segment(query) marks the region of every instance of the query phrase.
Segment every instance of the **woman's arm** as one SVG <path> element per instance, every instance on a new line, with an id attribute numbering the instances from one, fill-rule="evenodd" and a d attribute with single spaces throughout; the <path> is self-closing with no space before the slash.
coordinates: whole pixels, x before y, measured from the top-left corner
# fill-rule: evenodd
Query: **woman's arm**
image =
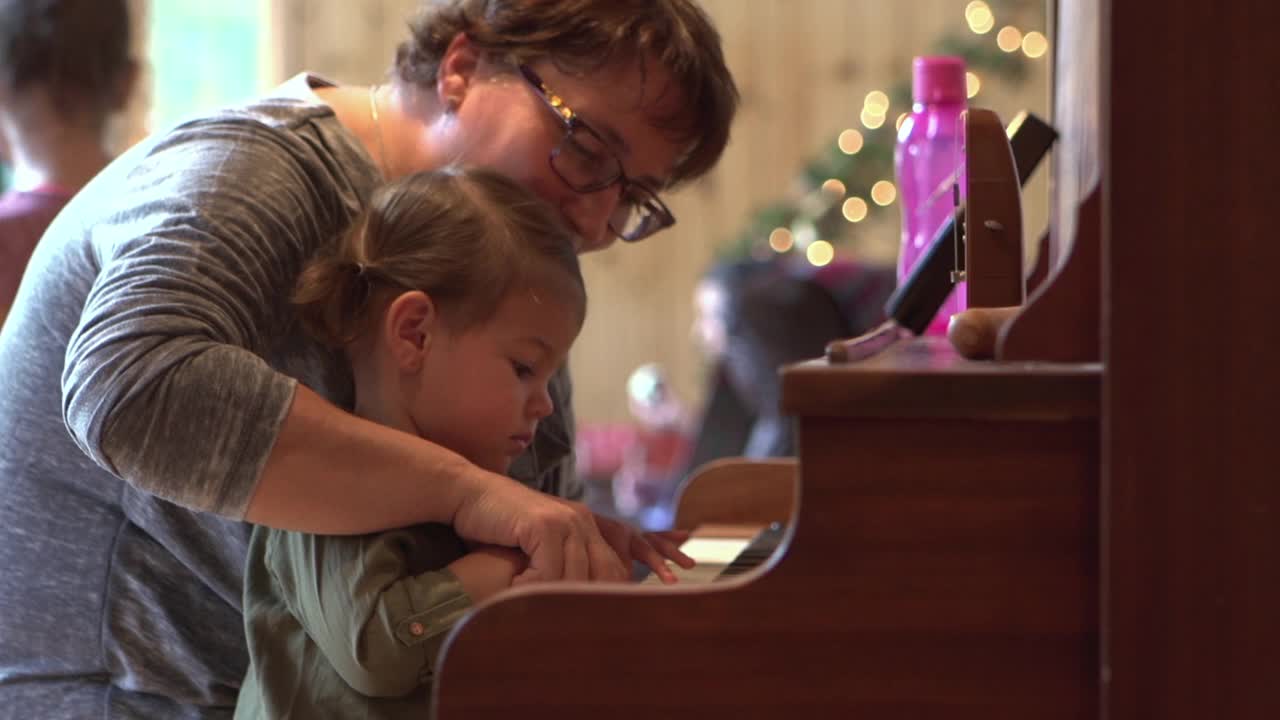
<path id="1" fill-rule="evenodd" d="M 298 384 L 292 405 L 279 431 L 244 517 L 250 522 L 276 528 L 321 534 L 354 534 L 372 532 L 424 522 L 451 522 L 459 506 L 489 483 L 504 482 L 514 491 L 525 489 L 513 482 L 487 473 L 451 451 L 408 434 L 363 419 L 337 408 L 305 386 Z"/>
<path id="2" fill-rule="evenodd" d="M 74 439 L 96 462 L 137 488 L 189 508 L 242 518 L 293 399 L 296 380 L 272 367 L 266 358 L 300 376 L 322 376 L 320 369 L 334 363 L 298 334 L 289 295 L 304 262 L 339 232 L 358 208 L 358 196 L 331 157 L 307 142 L 304 132 L 242 119 L 191 122 L 123 156 L 72 200 L 66 209 L 75 222 L 54 223 L 52 241 L 84 246 L 85 262 L 97 267 L 89 287 L 68 289 L 86 295 L 67 348 L 62 379 L 64 417 Z"/>
<path id="3" fill-rule="evenodd" d="M 309 532 L 354 533 L 429 521 L 447 522 L 471 540 L 522 547 L 532 558 L 526 579 L 625 578 L 626 568 L 603 541 L 585 507 L 566 508 L 510 480 L 475 467 L 434 444 L 367 423 L 341 411 L 268 364 L 266 356 L 303 371 L 325 363 L 315 347 L 294 345 L 289 294 L 303 262 L 344 227 L 359 205 L 352 182 L 365 168 L 342 166 L 362 160 L 340 156 L 339 137 L 303 138 L 306 128 L 323 135 L 319 121 L 296 131 L 241 120 L 191 123 L 137 151 L 112 168 L 72 202 L 80 222 L 60 225 L 62 232 L 87 232 L 90 259 L 101 268 L 88 290 L 86 301 L 66 354 L 62 385 L 65 421 L 75 440 L 95 461 L 139 489 L 191 508 Z"/>
<path id="4" fill-rule="evenodd" d="M 510 479 L 478 468 L 453 452 L 419 438 L 354 416 L 336 408 L 305 386 L 298 385 L 294 404 L 283 424 L 248 510 L 247 520 L 268 526 L 334 534 L 350 534 L 429 521 L 450 525 L 463 537 L 479 543 L 521 548 L 531 559 L 522 572 L 521 581 L 569 579 L 625 580 L 629 573 L 617 542 L 607 543 L 593 515 L 584 506 L 542 494 Z"/>

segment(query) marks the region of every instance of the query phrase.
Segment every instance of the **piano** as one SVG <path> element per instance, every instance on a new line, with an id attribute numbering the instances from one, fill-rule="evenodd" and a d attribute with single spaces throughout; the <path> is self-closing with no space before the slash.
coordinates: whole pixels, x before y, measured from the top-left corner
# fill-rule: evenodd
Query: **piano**
<path id="1" fill-rule="evenodd" d="M 1280 669 L 1280 575 L 1273 560 L 1280 543 L 1280 483 L 1274 483 L 1274 355 L 1240 349 L 1238 337 L 1273 338 L 1280 285 L 1272 281 L 1278 245 L 1265 234 L 1275 183 L 1258 182 L 1258 172 L 1272 172 L 1280 143 L 1264 112 L 1268 72 L 1280 62 L 1280 43 L 1240 41 L 1251 28 L 1272 27 L 1260 2 L 1212 6 L 1056 0 L 1054 125 L 1063 133 L 1053 157 L 1052 269 L 1021 315 L 1012 360 L 965 361 L 944 341 L 915 338 L 852 364 L 817 360 L 785 369 L 783 403 L 798 425 L 798 456 L 792 464 L 721 463 L 691 479 L 681 499 L 678 527 L 781 525 L 780 545 L 763 565 L 725 579 L 670 587 L 557 585 L 516 589 L 482 605 L 452 632 L 441 655 L 432 708 L 438 718 L 835 718 L 898 719 L 1272 718 L 1280 715 L 1274 680 Z M 1093 357 L 1049 360 L 1035 357 L 1060 332 L 1077 339 L 1055 347 L 1089 348 Z M 1231 127 L 1232 139 L 1208 137 L 1217 126 Z M 1170 53 L 1184 60 L 1170 76 Z"/>
<path id="2" fill-rule="evenodd" d="M 698 510 L 682 506 L 683 520 L 724 507 L 728 523 L 767 523 L 769 510 L 731 497 L 741 484 L 773 485 L 773 497 L 794 498 L 778 552 L 765 566 L 720 581 L 662 587 L 566 585 L 520 588 L 482 606 L 455 630 L 444 650 L 435 699 L 439 718 L 570 717 L 752 718 L 796 713 L 803 717 L 1089 718 L 1096 703 L 1097 605 L 1097 468 L 1099 368 L 1088 365 L 1007 366 L 962 360 L 941 340 L 923 339 L 901 344 L 864 363 L 833 367 L 820 360 L 789 369 L 784 376 L 784 404 L 798 418 L 799 461 L 762 469 L 750 463 L 722 462 L 710 470 L 715 482 L 694 478 L 682 500 L 710 499 L 719 484 L 730 499 Z"/>

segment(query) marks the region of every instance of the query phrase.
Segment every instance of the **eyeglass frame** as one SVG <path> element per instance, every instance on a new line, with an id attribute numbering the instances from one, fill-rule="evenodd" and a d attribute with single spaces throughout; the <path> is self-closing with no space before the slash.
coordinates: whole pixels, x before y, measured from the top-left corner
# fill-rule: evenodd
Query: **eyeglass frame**
<path id="1" fill-rule="evenodd" d="M 643 205 L 651 210 L 649 217 L 656 218 L 657 226 L 639 236 L 628 238 L 613 227 L 612 217 L 608 224 L 610 231 L 621 240 L 630 243 L 638 242 L 674 225 L 676 220 L 668 207 L 659 197 L 657 191 L 647 185 L 629 178 L 624 171 L 621 160 L 608 142 L 575 112 L 564 103 L 563 99 L 551 90 L 537 73 L 526 64 L 520 63 L 515 65 L 522 76 L 533 88 L 548 108 L 564 125 L 565 133 L 549 154 L 548 163 L 552 170 L 568 187 L 580 194 L 588 194 L 602 191 L 616 184 L 620 184 L 620 195 L 625 198 L 629 189 L 635 188 L 644 199 L 642 203 L 630 203 L 633 207 L 632 212 L 640 212 Z M 592 137 L 611 154 L 617 167 L 617 175 L 611 179 L 583 185 L 572 182 L 557 168 L 555 160 L 560 154 L 565 142 L 576 132 L 584 132 Z"/>

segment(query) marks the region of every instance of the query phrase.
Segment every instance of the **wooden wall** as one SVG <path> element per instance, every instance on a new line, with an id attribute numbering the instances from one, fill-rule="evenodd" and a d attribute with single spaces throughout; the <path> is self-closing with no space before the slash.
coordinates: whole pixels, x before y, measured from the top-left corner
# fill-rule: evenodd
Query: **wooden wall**
<path id="1" fill-rule="evenodd" d="M 738 232 L 753 208 L 785 197 L 801 167 L 842 129 L 855 125 L 865 94 L 908 76 L 912 55 L 928 52 L 944 31 L 964 31 L 964 0 L 703 0 L 722 34 L 727 58 L 742 90 L 743 104 L 731 144 L 719 168 L 703 182 L 687 188 L 670 200 L 679 225 L 649 242 L 633 247 L 621 247 L 583 259 L 590 296 L 589 318 L 572 357 L 579 419 L 590 422 L 626 419 L 624 383 L 632 368 L 656 360 L 669 368 L 676 391 L 691 404 L 701 403 L 703 360 L 689 336 L 692 289 L 719 245 Z M 365 83 L 380 80 L 403 33 L 403 22 L 418 0 L 266 0 L 270 9 L 278 57 L 273 70 L 283 77 L 305 68 L 342 82 Z M 1026 106 L 1047 114 L 1048 57 L 1034 62 L 1030 79 L 1013 92 L 1003 92 L 991 82 L 976 100 L 1008 116 Z M 857 246 L 867 256 L 891 261 L 896 251 L 896 221 L 866 227 Z M 1027 232 L 1038 234 L 1046 223 L 1046 190 L 1041 184 L 1029 192 Z M 907 108 L 893 108 L 891 118 Z"/>
<path id="2" fill-rule="evenodd" d="M 908 74 L 912 56 L 928 51 L 938 34 L 964 25 L 961 0 L 913 0 L 907 3 L 856 0 L 708 0 L 703 3 L 722 32 L 728 62 L 742 91 L 743 103 L 730 145 L 720 165 L 706 181 L 683 191 L 671 202 L 680 224 L 647 244 L 610 251 L 586 260 L 591 306 L 588 323 L 576 347 L 573 361 L 580 419 L 619 419 L 624 413 L 623 383 L 629 370 L 642 362 L 659 361 L 671 370 L 674 386 L 681 397 L 700 402 L 704 362 L 689 336 L 692 290 L 718 246 L 740 230 L 753 208 L 786 197 L 800 168 L 841 130 L 855 125 L 865 94 Z M 1047 109 L 1047 70 L 1041 71 L 1012 98 L 994 92 L 986 99 L 1004 110 L 1025 105 Z M 891 262 L 896 252 L 896 221 L 867 228 L 857 247 L 867 256 Z M 1046 216 L 1042 199 L 1027 222 L 1039 232 Z"/>
<path id="3" fill-rule="evenodd" d="M 961 0 L 913 0 L 907 3 L 860 0 L 706 0 L 704 4 L 722 33 L 727 59 L 742 92 L 743 103 L 730 145 L 719 167 L 707 180 L 680 193 L 671 203 L 680 225 L 647 245 L 611 251 L 587 260 L 591 307 L 587 326 L 575 349 L 574 366 L 581 419 L 619 418 L 623 413 L 623 381 L 634 365 L 656 360 L 671 369 L 674 386 L 683 398 L 700 399 L 704 364 L 689 335 L 692 290 L 719 245 L 738 232 L 754 208 L 786 197 L 801 167 L 841 130 L 856 125 L 865 94 L 908 75 L 912 56 L 927 52 L 940 33 L 965 26 Z M 896 221 L 866 228 L 857 245 L 866 256 L 891 262 L 896 255 Z M 989 96 L 997 107 L 1047 106 L 1047 69 L 1020 89 L 1019 98 Z M 1046 221 L 1042 203 L 1029 223 L 1039 231 Z M 907 108 L 894 108 L 890 117 Z"/>

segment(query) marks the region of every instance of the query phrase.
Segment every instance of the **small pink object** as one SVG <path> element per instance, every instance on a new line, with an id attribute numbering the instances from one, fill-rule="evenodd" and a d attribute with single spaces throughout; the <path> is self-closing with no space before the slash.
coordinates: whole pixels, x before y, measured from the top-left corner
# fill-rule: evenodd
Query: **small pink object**
<path id="1" fill-rule="evenodd" d="M 913 83 L 912 87 L 913 103 L 918 104 L 943 103 L 966 103 L 967 93 L 966 68 L 963 58 L 950 56 L 923 56 L 913 59 Z"/>
<path id="2" fill-rule="evenodd" d="M 945 56 L 916 57 L 913 62 L 913 110 L 899 129 L 895 151 L 895 171 L 902 217 L 902 228 L 897 277 L 900 284 L 908 276 L 936 233 L 954 212 L 953 185 L 964 188 L 962 115 L 967 108 L 966 68 L 962 58 Z M 925 331 L 929 335 L 945 336 L 950 316 L 966 308 L 966 288 L 963 282 L 957 284 Z"/>

